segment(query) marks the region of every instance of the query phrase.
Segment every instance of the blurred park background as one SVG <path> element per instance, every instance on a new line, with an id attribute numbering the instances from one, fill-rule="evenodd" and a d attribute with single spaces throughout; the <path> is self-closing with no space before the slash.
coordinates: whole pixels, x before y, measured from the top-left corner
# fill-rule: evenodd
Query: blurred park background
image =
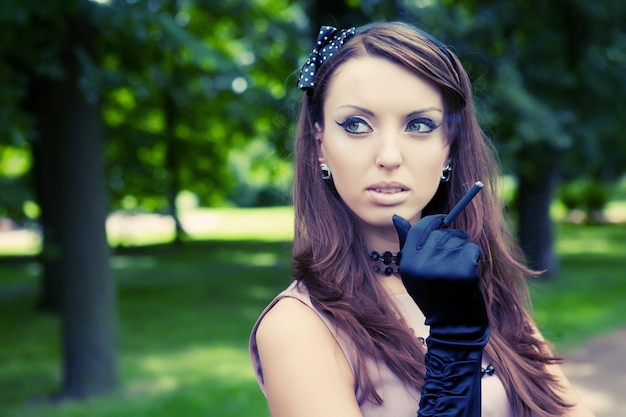
<path id="1" fill-rule="evenodd" d="M 547 272 L 531 284 L 535 317 L 546 335 L 565 356 L 598 336 L 610 334 L 626 326 L 626 142 L 626 4 L 621 0 L 455 0 L 221 0 L 2 0 L 0 12 L 0 417 L 137 416 L 270 416 L 249 364 L 247 349 L 248 332 L 262 309 L 289 281 L 293 215 L 289 206 L 293 126 L 301 93 L 296 88 L 297 70 L 306 61 L 320 24 L 344 27 L 379 20 L 404 20 L 430 31 L 458 54 L 473 80 L 480 119 L 500 154 L 503 171 L 501 192 L 510 222 L 532 266 Z"/>

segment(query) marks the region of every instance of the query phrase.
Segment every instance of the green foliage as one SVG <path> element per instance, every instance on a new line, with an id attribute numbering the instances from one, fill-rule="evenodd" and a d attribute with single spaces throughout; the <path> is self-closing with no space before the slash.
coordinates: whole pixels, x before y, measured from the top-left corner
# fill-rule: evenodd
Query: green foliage
<path id="1" fill-rule="evenodd" d="M 224 2 L 208 6 L 201 1 L 167 4 L 150 11 L 158 18 L 147 17 L 139 24 L 146 27 L 132 45 L 120 53 L 119 42 L 130 43 L 127 34 L 120 30 L 118 38 L 110 41 L 111 56 L 104 60 L 120 75 L 111 86 L 111 100 L 106 103 L 104 112 L 111 129 L 109 156 L 114 201 L 121 201 L 127 194 L 138 196 L 140 206 L 144 205 L 142 198 L 148 196 L 166 196 L 168 183 L 174 182 L 179 191 L 183 189 L 196 193 L 203 204 L 211 204 L 234 188 L 240 178 L 234 177 L 228 165 L 230 151 L 245 146 L 249 141 L 264 140 L 275 154 L 280 155 L 285 144 L 289 123 L 286 115 L 278 111 L 286 96 L 284 81 L 298 59 L 301 48 L 292 35 L 295 29 L 292 20 L 302 18 L 302 10 L 297 4 L 289 2 Z M 142 17 L 146 5 L 141 2 L 133 6 Z M 116 22 L 120 28 L 128 24 Z"/>
<path id="2" fill-rule="evenodd" d="M 2 191 L 2 204 L 0 204 L 0 217 L 6 217 L 18 220 L 24 220 L 23 206 L 25 202 L 32 198 L 32 194 L 24 185 L 24 176 L 30 168 L 31 162 L 30 155 L 23 145 L 14 145 L 4 146 L 0 142 L 0 188 Z"/>
<path id="3" fill-rule="evenodd" d="M 6 64 L 0 67 L 0 143 L 28 150 L 28 143 L 38 138 L 25 101 L 32 77 L 62 78 L 66 75 L 58 57 L 68 32 L 64 17 L 81 12 L 98 31 L 96 59 L 92 60 L 81 50 L 75 51 L 81 63 L 80 87 L 90 99 L 102 101 L 108 140 L 106 160 L 113 208 L 122 207 L 125 197 L 134 196 L 138 206 L 148 210 L 163 210 L 173 189 L 193 191 L 204 204 L 226 203 L 229 196 L 242 196 L 240 190 L 252 189 L 254 194 L 275 188 L 271 174 L 263 187 L 246 181 L 260 177 L 231 171 L 231 151 L 243 149 L 249 142 L 266 141 L 270 163 L 289 155 L 296 99 L 301 93 L 294 88 L 296 72 L 310 46 L 317 19 L 363 24 L 370 20 L 399 18 L 418 24 L 454 46 L 475 83 L 480 114 L 498 144 L 507 171 L 533 173 L 533 160 L 518 160 L 518 149 L 537 142 L 568 152 L 563 156 L 563 173 L 569 180 L 585 173 L 610 181 L 618 177 L 625 167 L 626 143 L 619 139 L 625 123 L 618 115 L 626 111 L 621 99 L 626 81 L 626 41 L 620 27 L 626 8 L 619 0 L 596 3 L 577 1 L 566 4 L 544 2 L 534 6 L 523 0 L 500 2 L 490 0 L 399 2 L 348 1 L 340 4 L 335 2 L 253 1 L 232 0 L 220 2 L 202 0 L 170 1 L 111 1 L 65 0 L 43 8 L 34 0 L 12 1 L 0 4 L 0 56 Z M 18 196 L 30 196 L 27 173 L 11 180 Z M 255 204 L 256 197 L 241 202 L 236 198 L 230 203 Z M 0 196 L 2 206 L 18 207 Z M 540 153 L 534 160 L 551 157 Z M 571 25 L 572 20 L 586 24 Z"/>
<path id="4" fill-rule="evenodd" d="M 541 175 L 542 170 L 535 167 L 558 163 L 550 152 L 535 154 L 531 157 L 519 158 L 519 150 L 529 145 L 562 153 L 562 173 L 569 179 L 589 175 L 614 181 L 626 167 L 626 144 L 620 139 L 624 126 L 625 101 L 615 99 L 626 95 L 626 42 L 620 22 L 626 20 L 626 6 L 622 1 L 614 0 L 599 3 L 586 1 L 550 2 L 468 0 L 460 1 L 433 2 L 419 12 L 426 17 L 420 21 L 455 48 L 474 82 L 480 116 L 495 139 L 506 169 L 526 176 Z"/>
<path id="5" fill-rule="evenodd" d="M 561 187 L 559 194 L 559 198 L 568 210 L 581 209 L 589 212 L 601 210 L 605 208 L 611 196 L 610 187 L 606 184 L 591 180 L 585 179 L 578 179 L 565 184 Z"/>
<path id="6" fill-rule="evenodd" d="M 266 141 L 269 153 L 283 158 L 288 152 L 292 111 L 286 108 L 291 100 L 285 81 L 296 83 L 291 73 L 298 65 L 306 45 L 300 42 L 308 21 L 301 4 L 289 0 L 208 2 L 201 0 L 155 2 L 114 0 L 107 2 L 94 2 L 86 0 L 67 0 L 43 9 L 36 1 L 4 2 L 0 7 L 0 58 L 7 63 L 0 71 L 0 143 L 29 149 L 28 143 L 38 139 L 36 121 L 31 120 L 28 105 L 29 88 L 36 77 L 59 79 L 67 76 L 61 62 L 62 45 L 68 42 L 67 17 L 81 12 L 97 31 L 96 44 L 97 56 L 92 59 L 82 49 L 73 50 L 80 62 L 80 87 L 89 100 L 101 100 L 108 139 L 106 161 L 112 208 L 122 207 L 126 198 L 132 196 L 142 210 L 163 211 L 172 195 L 184 189 L 195 193 L 205 205 L 220 202 L 244 177 L 234 177 L 229 168 L 230 151 L 244 146 L 251 141 Z M 13 196 L 29 195 L 27 172 L 11 181 L 18 190 Z M 4 196 L 0 196 L 0 207 L 16 206 Z"/>
<path id="7" fill-rule="evenodd" d="M 291 182 L 291 164 L 275 154 L 265 141 L 255 140 L 242 149 L 232 150 L 230 156 L 230 167 L 238 185 L 228 196 L 229 200 L 239 207 L 283 206 L 291 202 L 289 193 Z"/>

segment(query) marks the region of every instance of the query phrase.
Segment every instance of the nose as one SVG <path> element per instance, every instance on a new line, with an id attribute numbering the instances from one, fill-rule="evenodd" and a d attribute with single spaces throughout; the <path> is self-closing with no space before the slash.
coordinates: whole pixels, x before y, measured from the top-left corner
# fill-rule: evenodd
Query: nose
<path id="1" fill-rule="evenodd" d="M 376 164 L 379 168 L 388 170 L 398 168 L 402 164 L 403 160 L 401 150 L 398 141 L 399 139 L 391 135 L 387 135 L 381 142 L 380 148 L 376 158 Z"/>

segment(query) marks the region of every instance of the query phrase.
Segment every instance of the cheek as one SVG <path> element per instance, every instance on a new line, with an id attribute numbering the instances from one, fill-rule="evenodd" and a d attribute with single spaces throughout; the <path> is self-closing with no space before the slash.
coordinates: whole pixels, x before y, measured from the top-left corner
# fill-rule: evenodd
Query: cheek
<path id="1" fill-rule="evenodd" d="M 330 163 L 332 167 L 333 179 L 338 190 L 341 189 L 352 189 L 354 186 L 364 174 L 365 167 L 363 167 L 363 162 L 360 158 L 354 157 L 334 157 Z"/>
<path id="2" fill-rule="evenodd" d="M 349 173 L 361 168 L 367 164 L 366 154 L 365 150 L 347 141 L 337 140 L 332 140 L 335 138 L 329 138 L 321 146 L 322 151 L 328 164 L 332 169 L 333 173 L 339 174 L 340 172 Z"/>
<path id="3" fill-rule="evenodd" d="M 438 162 L 429 161 L 428 163 L 421 165 L 418 169 L 413 170 L 412 175 L 418 190 L 421 190 L 420 194 L 420 198 L 431 198 L 438 188 L 441 182 L 441 167 Z"/>
<path id="4" fill-rule="evenodd" d="M 440 177 L 443 168 L 446 164 L 448 157 L 448 151 L 447 147 L 442 148 L 438 147 L 430 150 L 426 149 L 422 149 L 413 153 L 414 157 L 412 162 L 414 171 L 420 171 L 421 175 L 427 175 L 428 177 L 435 176 Z"/>

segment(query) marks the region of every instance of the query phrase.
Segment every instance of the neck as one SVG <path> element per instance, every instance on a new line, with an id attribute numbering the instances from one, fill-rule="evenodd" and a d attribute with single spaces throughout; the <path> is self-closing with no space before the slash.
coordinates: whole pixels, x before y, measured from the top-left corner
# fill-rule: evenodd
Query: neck
<path id="1" fill-rule="evenodd" d="M 364 246 L 367 248 L 369 253 L 375 250 L 380 253 L 387 251 L 395 252 L 399 251 L 399 241 L 397 232 L 391 221 L 389 224 L 379 225 L 368 224 L 361 220 L 360 219 L 359 229 L 359 233 Z"/>

